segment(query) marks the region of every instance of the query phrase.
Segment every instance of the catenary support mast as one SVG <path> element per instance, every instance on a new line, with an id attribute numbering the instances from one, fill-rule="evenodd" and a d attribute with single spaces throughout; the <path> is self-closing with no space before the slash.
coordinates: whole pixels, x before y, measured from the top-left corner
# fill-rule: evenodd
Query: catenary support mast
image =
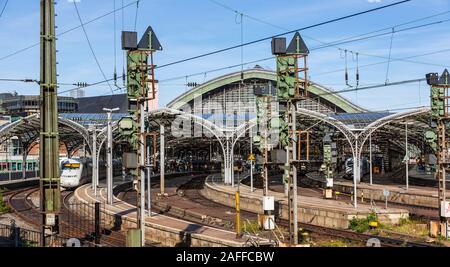
<path id="1" fill-rule="evenodd" d="M 40 0 L 41 8 L 40 53 L 40 94 L 41 100 L 40 123 L 40 209 L 42 214 L 41 223 L 41 246 L 51 245 L 48 241 L 48 234 L 52 236 L 58 233 L 59 229 L 58 215 L 60 211 L 60 189 L 59 166 L 59 144 L 58 121 L 57 98 L 56 61 L 56 48 L 54 0 Z"/>

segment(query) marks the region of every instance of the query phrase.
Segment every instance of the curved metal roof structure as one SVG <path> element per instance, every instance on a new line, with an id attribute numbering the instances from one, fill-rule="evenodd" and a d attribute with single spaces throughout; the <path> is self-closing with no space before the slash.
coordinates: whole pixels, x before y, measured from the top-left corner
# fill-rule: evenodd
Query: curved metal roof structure
<path id="1" fill-rule="evenodd" d="M 228 74 L 216 78 L 206 82 L 184 93 L 167 104 L 167 107 L 174 109 L 178 109 L 183 105 L 193 100 L 197 96 L 210 92 L 222 86 L 241 81 L 241 72 L 236 72 Z M 332 90 L 313 82 L 309 88 L 309 93 L 318 97 L 323 101 L 329 102 L 337 106 L 345 112 L 349 113 L 364 112 L 367 110 L 353 103 L 344 97 L 338 94 L 334 94 Z M 262 79 L 275 82 L 277 81 L 277 77 L 274 71 L 267 70 L 260 68 L 252 68 L 244 71 L 244 79 Z"/>

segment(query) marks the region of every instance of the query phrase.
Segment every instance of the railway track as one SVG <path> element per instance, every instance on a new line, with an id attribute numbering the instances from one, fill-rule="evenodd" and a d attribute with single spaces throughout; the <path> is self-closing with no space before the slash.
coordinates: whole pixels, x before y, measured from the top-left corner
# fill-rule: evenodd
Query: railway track
<path id="1" fill-rule="evenodd" d="M 11 191 L 10 190 L 6 196 L 9 205 L 17 216 L 26 222 L 30 224 L 38 227 L 38 225 L 41 219 L 40 214 L 37 209 L 31 203 L 29 199 L 31 195 L 39 190 L 39 188 L 31 187 L 27 187 L 17 190 Z"/>
<path id="2" fill-rule="evenodd" d="M 98 246 L 117 247 L 124 247 L 125 245 L 126 236 L 121 232 L 117 231 L 113 231 L 109 229 L 104 225 L 101 227 L 102 231 L 99 245 L 94 245 L 95 234 L 93 230 L 94 220 L 88 216 L 90 215 L 82 214 L 73 209 L 71 206 L 75 206 L 79 204 L 74 204 L 70 201 L 74 193 L 73 191 L 67 192 L 63 195 L 63 201 L 62 212 L 60 216 L 66 228 L 72 229 L 68 234 L 76 234 L 80 235 L 84 234 L 85 235 L 80 237 L 82 238 L 90 243 L 90 245 Z M 83 221 L 87 222 L 87 227 L 83 227 L 83 224 L 77 225 L 76 221 Z M 93 209 L 90 205 L 88 209 Z"/>
<path id="3" fill-rule="evenodd" d="M 74 192 L 64 191 L 62 193 L 62 201 L 61 212 L 59 216 L 60 224 L 60 231 L 59 236 L 66 239 L 73 237 L 78 238 L 84 244 L 88 246 L 97 246 L 119 247 L 125 246 L 125 235 L 119 232 L 109 230 L 105 228 L 100 239 L 101 243 L 97 245 L 94 242 L 95 237 L 86 226 L 86 224 L 77 224 L 76 222 L 87 221 L 82 214 L 75 212 L 71 209 L 71 198 Z M 7 199 L 9 205 L 17 216 L 29 224 L 38 228 L 40 227 L 41 215 L 39 208 L 32 203 L 31 196 L 39 191 L 39 188 L 31 187 L 8 192 Z"/>

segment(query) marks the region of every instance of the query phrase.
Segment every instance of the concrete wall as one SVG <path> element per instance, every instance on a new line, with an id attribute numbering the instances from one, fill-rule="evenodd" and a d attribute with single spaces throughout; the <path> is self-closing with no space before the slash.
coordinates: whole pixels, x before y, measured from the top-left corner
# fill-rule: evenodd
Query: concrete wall
<path id="1" fill-rule="evenodd" d="M 182 230 L 176 229 L 166 226 L 154 223 L 146 222 L 145 225 L 145 237 L 147 241 L 155 243 L 159 246 L 170 247 L 242 247 L 246 245 L 242 242 L 238 242 L 223 240 L 217 238 L 195 233 L 190 233 L 189 229 Z M 101 208 L 101 217 L 104 224 L 116 230 L 120 230 L 125 231 L 130 228 L 136 228 L 137 226 L 135 217 L 130 217 L 126 215 L 127 211 L 121 212 L 125 214 L 117 214 L 105 208 Z M 126 183 L 116 186 L 113 191 L 116 193 L 122 188 L 129 187 L 131 183 Z M 79 199 L 75 198 L 75 201 L 79 203 L 87 203 L 87 201 L 83 199 Z"/>
<path id="2" fill-rule="evenodd" d="M 438 207 L 438 198 L 430 195 L 419 194 L 413 193 L 415 194 L 396 191 L 391 190 L 388 199 L 389 202 L 404 204 L 431 207 L 435 208 Z M 358 197 L 361 197 L 362 194 L 364 194 L 364 198 L 369 199 L 372 197 L 375 200 L 381 201 L 385 201 L 385 198 L 383 194 L 383 190 L 377 189 L 364 188 L 358 187 L 357 192 Z M 350 194 L 354 191 L 352 186 L 343 185 L 335 183 L 333 188 L 337 191 Z"/>
<path id="3" fill-rule="evenodd" d="M 157 246 L 168 247 L 225 247 L 229 246 L 231 247 L 242 246 L 242 243 L 234 242 L 229 242 L 204 235 L 191 233 L 190 232 L 176 229 L 170 227 L 147 222 L 145 224 L 145 238 L 147 242 L 152 242 L 157 244 Z M 130 228 L 135 228 L 137 227 L 135 218 L 130 218 L 127 216 L 116 215 L 109 211 L 103 211 L 103 218 L 106 224 L 112 227 L 119 225 L 121 230 L 125 231 Z"/>

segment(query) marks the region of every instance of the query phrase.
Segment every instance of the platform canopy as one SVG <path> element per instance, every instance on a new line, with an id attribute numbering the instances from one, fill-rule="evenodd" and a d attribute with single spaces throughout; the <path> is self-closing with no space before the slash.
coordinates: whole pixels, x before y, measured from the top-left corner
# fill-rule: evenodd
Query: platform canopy
<path id="1" fill-rule="evenodd" d="M 40 133 L 40 114 L 35 114 L 23 118 L 12 123 L 3 126 L 0 130 L 0 144 L 13 137 L 17 137 L 20 141 L 25 152 L 31 149 L 32 145 L 38 142 Z M 60 142 L 64 143 L 68 151 L 73 151 L 81 146 L 84 142 L 89 148 L 89 133 L 86 127 L 74 121 L 59 116 L 58 121 L 58 127 Z"/>

